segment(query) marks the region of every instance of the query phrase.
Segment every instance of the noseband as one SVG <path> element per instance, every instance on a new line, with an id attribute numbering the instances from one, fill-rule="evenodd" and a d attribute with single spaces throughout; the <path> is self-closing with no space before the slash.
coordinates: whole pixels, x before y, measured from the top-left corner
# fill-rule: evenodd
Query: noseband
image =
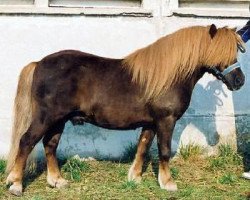
<path id="1" fill-rule="evenodd" d="M 228 67 L 222 71 L 219 71 L 216 67 L 216 66 L 211 67 L 211 70 L 210 70 L 213 75 L 214 73 L 214 77 L 215 75 L 218 79 L 224 81 L 222 82 L 226 81 L 225 78 L 225 76 L 235 69 L 236 69 L 241 67 L 239 62 L 237 60 L 236 62 Z M 247 52 L 246 51 L 246 49 L 239 43 L 238 42 L 237 46 L 239 50 L 243 53 Z"/>
<path id="2" fill-rule="evenodd" d="M 240 64 L 238 61 L 228 67 L 224 70 L 222 72 L 217 69 L 216 67 L 212 67 L 211 70 L 214 75 L 220 80 L 223 80 L 224 82 L 225 78 L 224 77 L 228 74 L 235 69 L 240 68 Z"/>

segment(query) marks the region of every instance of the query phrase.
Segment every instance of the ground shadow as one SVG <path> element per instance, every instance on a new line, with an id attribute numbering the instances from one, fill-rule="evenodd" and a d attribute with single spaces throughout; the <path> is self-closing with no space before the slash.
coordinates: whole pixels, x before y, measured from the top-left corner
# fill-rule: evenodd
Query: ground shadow
<path id="1" fill-rule="evenodd" d="M 24 176 L 23 180 L 23 184 L 24 190 L 27 187 L 39 177 L 42 175 L 46 168 L 46 161 L 40 157 L 35 160 L 32 160 L 32 163 L 29 163 L 29 160 L 26 167 Z"/>

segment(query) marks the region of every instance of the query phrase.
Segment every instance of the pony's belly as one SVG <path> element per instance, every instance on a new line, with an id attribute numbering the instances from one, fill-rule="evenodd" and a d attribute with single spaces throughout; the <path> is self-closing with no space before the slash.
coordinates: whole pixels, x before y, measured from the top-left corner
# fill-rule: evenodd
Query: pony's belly
<path id="1" fill-rule="evenodd" d="M 146 122 L 141 121 L 141 122 L 126 124 L 119 124 L 111 123 L 107 123 L 99 122 L 101 123 L 95 122 L 89 122 L 92 124 L 106 129 L 117 130 L 132 130 L 143 127 L 153 127 L 152 123 Z"/>
<path id="2" fill-rule="evenodd" d="M 118 129 L 125 130 L 134 129 L 145 126 L 149 126 L 153 123 L 152 122 L 151 120 L 146 118 L 147 117 L 139 116 L 123 116 L 113 115 L 108 117 L 103 115 L 95 115 L 90 122 L 89 120 L 89 122 L 98 126 L 109 129 Z"/>

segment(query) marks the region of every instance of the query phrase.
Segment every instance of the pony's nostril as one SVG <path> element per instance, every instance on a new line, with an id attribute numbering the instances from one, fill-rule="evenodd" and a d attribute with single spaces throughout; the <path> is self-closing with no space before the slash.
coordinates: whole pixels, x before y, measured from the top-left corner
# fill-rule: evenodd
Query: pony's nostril
<path id="1" fill-rule="evenodd" d="M 237 77 L 235 79 L 235 85 L 238 86 L 242 85 L 242 81 L 241 78 Z"/>

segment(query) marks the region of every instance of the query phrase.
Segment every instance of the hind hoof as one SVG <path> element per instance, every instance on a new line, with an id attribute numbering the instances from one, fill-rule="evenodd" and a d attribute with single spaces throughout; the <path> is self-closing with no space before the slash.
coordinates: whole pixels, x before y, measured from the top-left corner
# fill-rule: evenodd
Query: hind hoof
<path id="1" fill-rule="evenodd" d="M 15 181 L 16 180 L 12 173 L 11 173 L 7 176 L 6 181 L 6 185 L 8 186 L 12 185 Z"/>
<path id="2" fill-rule="evenodd" d="M 9 192 L 14 195 L 17 196 L 22 196 L 22 186 L 20 185 L 11 185 L 9 189 Z"/>
<path id="3" fill-rule="evenodd" d="M 136 171 L 135 164 L 132 164 L 132 165 L 129 170 L 128 175 L 128 181 L 134 181 L 136 183 L 140 183 L 142 178 L 141 174 L 142 174 L 140 170 L 139 172 L 138 168 Z"/>
<path id="4" fill-rule="evenodd" d="M 142 178 L 141 175 L 136 175 L 133 171 L 129 171 L 128 176 L 128 181 L 134 181 L 136 183 L 140 183 Z"/>

